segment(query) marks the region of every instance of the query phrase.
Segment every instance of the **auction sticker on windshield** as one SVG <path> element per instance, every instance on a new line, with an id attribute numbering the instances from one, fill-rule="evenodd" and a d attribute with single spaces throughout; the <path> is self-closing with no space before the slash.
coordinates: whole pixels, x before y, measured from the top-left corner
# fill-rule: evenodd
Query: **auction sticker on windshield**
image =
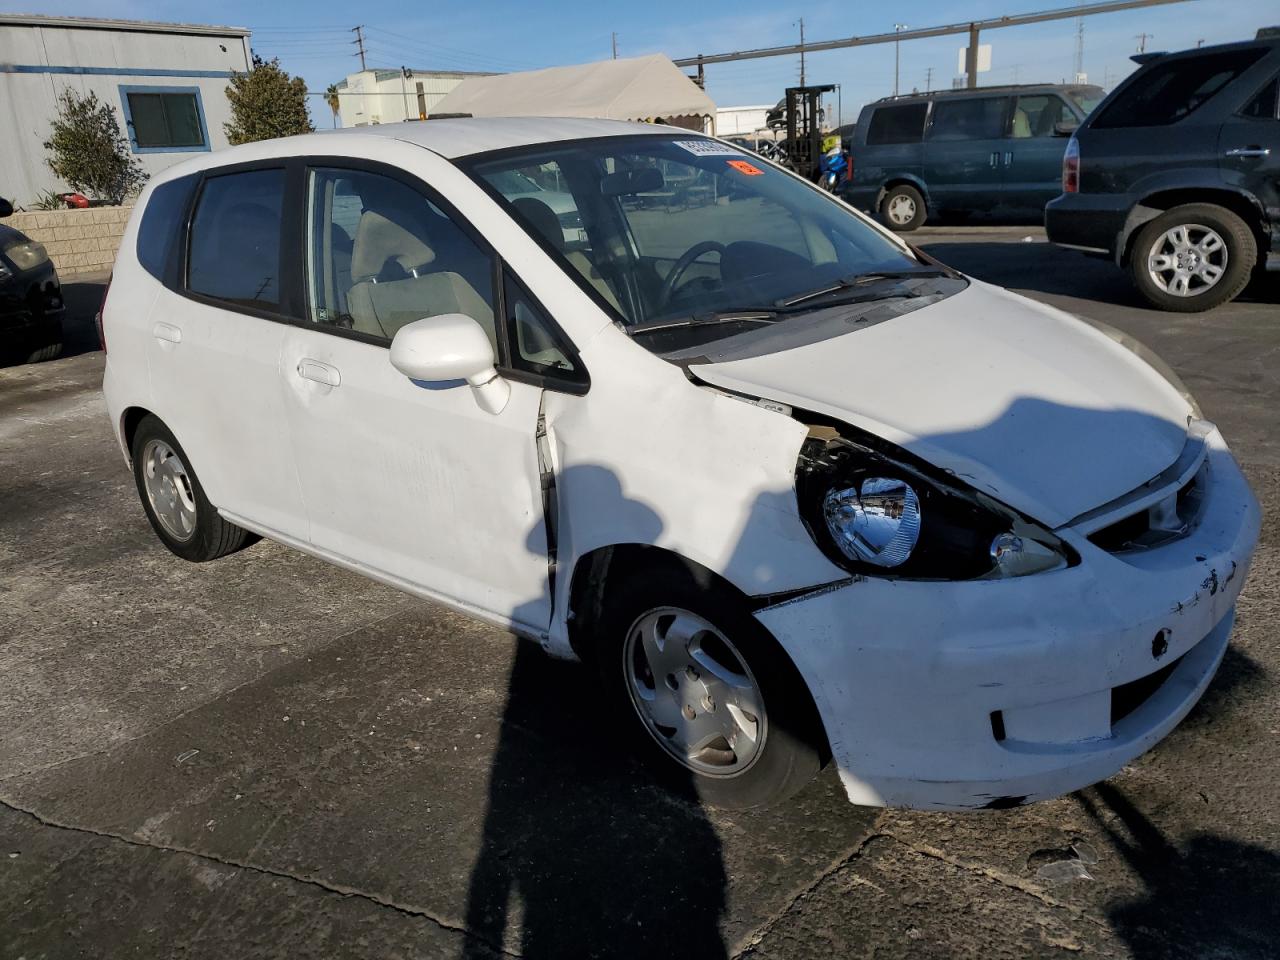
<path id="1" fill-rule="evenodd" d="M 689 141 L 673 141 L 674 145 L 680 147 L 696 156 L 742 156 L 742 151 L 710 139 L 700 139 Z"/>
<path id="2" fill-rule="evenodd" d="M 763 171 L 748 161 L 747 160 L 728 160 L 727 164 L 734 169 L 748 176 L 754 176 L 763 175 Z"/>

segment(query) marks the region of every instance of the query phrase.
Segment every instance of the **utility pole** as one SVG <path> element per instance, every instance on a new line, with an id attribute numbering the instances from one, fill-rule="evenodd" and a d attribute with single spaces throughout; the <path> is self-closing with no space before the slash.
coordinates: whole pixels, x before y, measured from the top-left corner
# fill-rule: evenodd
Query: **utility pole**
<path id="1" fill-rule="evenodd" d="M 804 21 L 801 17 L 798 22 L 799 23 L 800 41 L 800 86 L 806 86 L 805 58 L 804 37 Z"/>
<path id="2" fill-rule="evenodd" d="M 1074 82 L 1080 82 L 1084 69 L 1084 16 L 1079 16 L 1076 21 L 1075 66 L 1075 75 Z M 1078 0 L 1078 5 L 1084 2 L 1082 0 Z"/>
<path id="3" fill-rule="evenodd" d="M 612 57 L 615 61 L 618 57 L 617 46 L 617 32 L 611 32 L 612 48 Z"/>
<path id="4" fill-rule="evenodd" d="M 404 115 L 404 119 L 408 121 L 409 117 L 407 91 L 407 81 L 410 75 L 410 71 L 406 66 L 402 65 L 401 69 L 402 83 L 402 96 Z"/>
<path id="5" fill-rule="evenodd" d="M 895 76 L 893 94 L 895 96 L 899 95 L 900 42 L 895 38 Z M 907 28 L 906 24 L 894 23 L 895 35 Z"/>
<path id="6" fill-rule="evenodd" d="M 358 25 L 351 30 L 356 34 L 356 39 L 352 42 L 357 45 L 358 49 L 357 54 L 360 59 L 362 72 L 366 70 L 366 64 L 364 42 L 362 31 L 364 25 Z"/>
<path id="7" fill-rule="evenodd" d="M 1196 40 L 1196 48 L 1202 47 L 1205 41 L 1203 38 Z"/>
<path id="8" fill-rule="evenodd" d="M 1143 32 L 1135 36 L 1139 43 L 1137 51 L 1139 53 L 1145 53 L 1146 43 L 1147 40 L 1155 36 L 1151 33 Z"/>
<path id="9" fill-rule="evenodd" d="M 931 66 L 927 68 L 926 75 L 926 92 L 930 92 L 931 88 L 931 84 L 933 71 L 934 68 Z"/>

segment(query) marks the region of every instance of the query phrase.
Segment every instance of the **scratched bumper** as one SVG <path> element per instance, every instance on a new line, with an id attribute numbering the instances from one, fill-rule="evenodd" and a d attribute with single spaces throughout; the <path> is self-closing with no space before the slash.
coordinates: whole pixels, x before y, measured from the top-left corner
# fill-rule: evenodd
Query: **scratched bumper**
<path id="1" fill-rule="evenodd" d="M 757 612 L 757 616 L 788 650 L 813 691 L 845 789 L 853 803 L 943 809 L 1009 805 L 1061 795 L 1108 777 L 1167 735 L 1197 702 L 1221 662 L 1260 527 L 1259 505 L 1217 431 L 1207 439 L 1209 468 L 1204 506 L 1195 529 L 1181 539 L 1141 553 L 1110 555 L 1069 530 L 1058 532 L 1078 550 L 1083 562 L 1065 570 L 1010 580 L 933 583 L 866 579 Z"/>

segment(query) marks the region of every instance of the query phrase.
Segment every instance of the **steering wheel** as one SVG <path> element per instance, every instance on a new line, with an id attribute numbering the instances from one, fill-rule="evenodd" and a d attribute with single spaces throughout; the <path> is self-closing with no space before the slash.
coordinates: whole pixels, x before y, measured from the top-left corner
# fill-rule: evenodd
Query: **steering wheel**
<path id="1" fill-rule="evenodd" d="M 660 290 L 658 302 L 660 308 L 665 308 L 671 300 L 678 282 L 690 266 L 701 257 L 710 252 L 718 252 L 723 257 L 727 247 L 717 241 L 707 240 L 694 245 L 678 258 L 667 275 Z"/>

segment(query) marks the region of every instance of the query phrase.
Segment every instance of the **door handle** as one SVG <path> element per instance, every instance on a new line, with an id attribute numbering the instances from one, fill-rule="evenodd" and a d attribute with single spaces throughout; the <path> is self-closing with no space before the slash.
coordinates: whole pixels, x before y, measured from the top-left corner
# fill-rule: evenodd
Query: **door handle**
<path id="1" fill-rule="evenodd" d="M 1013 157 L 1013 152 L 1006 152 L 1004 155 L 1004 163 L 1005 167 L 1011 166 Z"/>
<path id="2" fill-rule="evenodd" d="M 153 327 L 153 336 L 158 340 L 173 343 L 180 343 L 182 338 L 182 332 L 180 328 L 172 324 L 165 322 L 157 322 Z"/>
<path id="3" fill-rule="evenodd" d="M 332 387 L 340 386 L 341 380 L 339 371 L 334 367 L 325 363 L 309 358 L 303 358 L 298 362 L 297 373 L 302 378 Z"/>
<path id="4" fill-rule="evenodd" d="M 999 163 L 999 152 L 991 152 L 989 160 L 989 164 L 992 168 L 996 168 Z"/>
<path id="5" fill-rule="evenodd" d="M 1229 149 L 1224 152 L 1224 156 L 1229 157 L 1254 158 L 1263 158 L 1269 156 L 1271 152 L 1270 148 L 1265 148 L 1252 145 L 1248 147 L 1238 147 Z"/>

